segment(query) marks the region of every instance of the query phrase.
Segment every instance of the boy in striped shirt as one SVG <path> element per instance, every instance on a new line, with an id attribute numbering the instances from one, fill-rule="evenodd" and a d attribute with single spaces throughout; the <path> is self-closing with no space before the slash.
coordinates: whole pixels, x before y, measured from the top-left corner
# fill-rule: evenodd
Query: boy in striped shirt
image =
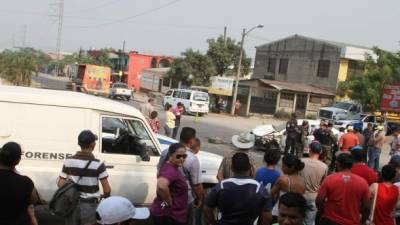
<path id="1" fill-rule="evenodd" d="M 65 160 L 59 179 L 58 184 L 59 187 L 63 186 L 67 179 L 69 179 L 78 184 L 78 190 L 80 193 L 80 198 L 77 207 L 69 216 L 65 218 L 65 225 L 88 225 L 96 223 L 96 210 L 100 197 L 101 197 L 99 187 L 99 179 L 102 186 L 104 194 L 104 197 L 109 197 L 111 190 L 108 180 L 108 175 L 104 163 L 100 162 L 100 160 L 96 159 L 92 153 L 96 144 L 97 136 L 89 130 L 83 130 L 78 137 L 78 143 L 81 148 L 74 156 Z M 87 169 L 84 168 L 88 165 Z"/>

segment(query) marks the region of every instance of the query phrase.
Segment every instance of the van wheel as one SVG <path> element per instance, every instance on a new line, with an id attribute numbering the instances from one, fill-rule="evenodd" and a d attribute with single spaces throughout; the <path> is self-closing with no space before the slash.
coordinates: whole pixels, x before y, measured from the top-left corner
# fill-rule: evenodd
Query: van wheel
<path id="1" fill-rule="evenodd" d="M 130 101 L 130 97 L 127 97 L 126 100 L 129 101 Z"/>

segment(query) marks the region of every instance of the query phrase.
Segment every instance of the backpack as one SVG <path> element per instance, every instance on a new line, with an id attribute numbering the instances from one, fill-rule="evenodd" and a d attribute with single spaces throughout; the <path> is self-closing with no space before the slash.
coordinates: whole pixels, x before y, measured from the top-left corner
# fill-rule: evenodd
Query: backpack
<path id="1" fill-rule="evenodd" d="M 58 188 L 58 189 L 54 194 L 51 200 L 50 199 L 49 208 L 51 213 L 64 217 L 66 217 L 72 213 L 75 209 L 77 207 L 80 196 L 80 192 L 78 190 L 78 183 L 82 177 L 83 176 L 80 176 L 77 181 L 76 183 L 69 179 L 67 179 L 64 185 Z M 92 160 L 89 160 L 84 169 L 85 171 L 88 168 Z"/>

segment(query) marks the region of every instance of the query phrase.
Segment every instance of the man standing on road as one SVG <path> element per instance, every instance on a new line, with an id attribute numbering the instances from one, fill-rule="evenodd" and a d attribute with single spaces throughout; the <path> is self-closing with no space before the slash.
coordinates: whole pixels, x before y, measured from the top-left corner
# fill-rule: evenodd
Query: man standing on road
<path id="1" fill-rule="evenodd" d="M 100 160 L 96 159 L 92 153 L 96 144 L 97 136 L 89 130 L 83 130 L 78 137 L 78 143 L 81 148 L 74 156 L 65 160 L 58 182 L 58 188 L 64 185 L 67 179 L 69 179 L 76 183 L 77 183 L 80 194 L 80 198 L 77 206 L 71 214 L 66 217 L 65 225 L 90 225 L 96 223 L 96 209 L 100 198 L 99 179 L 103 189 L 104 197 L 110 196 L 111 190 L 108 180 L 108 176 L 105 165 Z"/>
<path id="2" fill-rule="evenodd" d="M 20 163 L 22 152 L 20 145 L 14 142 L 9 142 L 4 144 L 0 151 L 0 178 L 1 182 L 0 189 L 0 225 L 30 225 L 35 222 L 29 213 L 29 206 L 37 200 L 33 182 L 30 178 L 20 175 L 16 172 L 15 167 Z"/>
<path id="3" fill-rule="evenodd" d="M 391 144 L 391 150 L 390 155 L 400 155 L 400 127 L 398 127 L 394 130 L 393 135 L 393 140 Z"/>
<path id="4" fill-rule="evenodd" d="M 253 179 L 249 176 L 251 167 L 249 158 L 247 154 L 239 152 L 234 155 L 233 154 L 231 167 L 233 172 L 233 177 L 222 181 L 212 189 L 205 201 L 204 212 L 209 223 L 213 225 L 217 224 L 244 225 L 252 225 L 257 217 L 259 218 L 258 224 L 263 225 L 269 225 L 272 218 L 271 212 L 272 206 L 270 195 L 264 186 Z M 218 208 L 221 213 L 221 218 L 217 221 L 214 214 L 214 208 Z"/>
<path id="5" fill-rule="evenodd" d="M 335 136 L 332 131 L 328 129 L 328 125 L 325 121 L 321 121 L 320 126 L 320 128 L 315 131 L 314 134 L 315 140 L 319 142 L 322 146 L 322 151 L 320 157 L 322 161 L 328 165 L 328 167 L 333 167 L 332 163 L 333 153 L 333 146 L 336 142 L 337 141 Z"/>
<path id="6" fill-rule="evenodd" d="M 193 208 L 198 208 L 202 206 L 204 195 L 204 191 L 202 183 L 200 162 L 197 155 L 201 148 L 195 146 L 200 145 L 196 139 L 196 129 L 189 127 L 183 127 L 180 136 L 180 141 L 186 148 L 186 152 L 187 156 L 182 168 L 180 168 L 182 173 L 186 178 L 188 182 L 189 191 L 188 206 L 188 213 L 189 223 L 192 219 L 192 216 Z M 157 166 L 158 171 L 167 160 L 168 148 L 161 153 L 160 160 Z"/>
<path id="7" fill-rule="evenodd" d="M 365 150 L 368 150 L 370 137 L 372 137 L 372 136 L 374 132 L 373 128 L 373 124 L 372 123 L 368 123 L 367 126 L 368 127 L 364 129 L 363 133 L 365 141 L 364 147 L 363 145 L 362 148 L 363 146 Z"/>
<path id="8" fill-rule="evenodd" d="M 146 119 L 149 119 L 151 114 L 154 110 L 154 100 L 153 98 L 149 98 L 147 102 L 142 104 L 140 107 L 140 110 Z"/>
<path id="9" fill-rule="evenodd" d="M 379 164 L 380 156 L 385 140 L 384 127 L 382 126 L 378 126 L 377 130 L 370 138 L 371 147 L 368 152 L 368 166 L 376 171 L 379 171 Z"/>
<path id="10" fill-rule="evenodd" d="M 285 134 L 286 132 L 286 137 L 285 154 L 296 154 L 297 150 L 300 146 L 301 145 L 300 140 L 300 130 L 298 126 L 298 122 L 296 118 L 296 113 L 292 113 L 290 120 L 286 123 L 286 129 Z"/>
<path id="11" fill-rule="evenodd" d="M 350 172 L 353 165 L 353 159 L 351 155 L 342 153 L 337 157 L 336 161 L 337 167 L 339 172 L 333 174 L 326 177 L 322 183 L 317 196 L 316 203 L 321 216 L 320 225 L 341 225 L 339 224 L 354 225 L 365 224 L 369 214 L 369 210 L 371 194 L 367 182 L 362 178 Z"/>
<path id="12" fill-rule="evenodd" d="M 319 160 L 320 153 L 322 152 L 322 146 L 318 141 L 314 141 L 309 145 L 310 153 L 309 158 L 303 158 L 302 160 L 305 165 L 304 169 L 299 174 L 304 178 L 306 185 L 306 191 L 304 195 L 305 199 L 307 200 L 308 210 L 306 213 L 305 221 L 306 225 L 313 225 L 315 221 L 317 210 L 315 203 L 316 198 L 321 184 L 323 180 L 328 174 L 328 168 L 326 164 Z"/>

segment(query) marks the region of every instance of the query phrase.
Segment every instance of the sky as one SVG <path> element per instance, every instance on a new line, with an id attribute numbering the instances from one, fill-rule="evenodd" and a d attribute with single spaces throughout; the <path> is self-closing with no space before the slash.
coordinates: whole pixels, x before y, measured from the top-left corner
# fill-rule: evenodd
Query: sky
<path id="1" fill-rule="evenodd" d="M 317 38 L 371 47 L 376 46 L 391 51 L 398 51 L 400 47 L 400 0 L 337 0 L 333 1 L 317 0 L 182 0 L 64 0 L 64 17 L 62 35 L 62 52 L 72 52 L 82 49 L 95 49 L 109 47 L 120 49 L 125 39 L 126 43 L 125 51 L 138 51 L 142 53 L 175 56 L 189 48 L 207 52 L 207 39 L 222 36 L 225 25 L 229 36 L 240 41 L 242 29 L 264 24 L 264 28 L 252 31 L 245 40 L 245 50 L 250 57 L 255 58 L 255 46 L 296 34 Z M 0 0 L 0 49 L 23 45 L 24 36 L 24 25 L 26 25 L 25 45 L 49 52 L 55 52 L 58 25 L 57 14 L 57 3 L 61 0 Z"/>

